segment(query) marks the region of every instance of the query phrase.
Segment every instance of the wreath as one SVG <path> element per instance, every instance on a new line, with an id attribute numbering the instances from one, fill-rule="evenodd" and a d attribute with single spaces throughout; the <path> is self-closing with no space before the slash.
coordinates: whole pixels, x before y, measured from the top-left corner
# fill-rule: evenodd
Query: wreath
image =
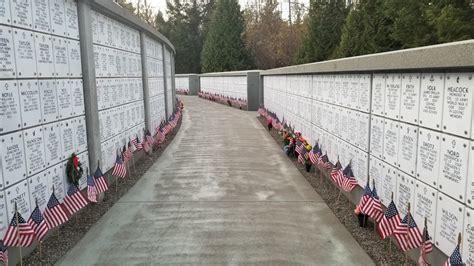
<path id="1" fill-rule="evenodd" d="M 75 153 L 74 152 L 68 160 L 66 166 L 66 173 L 68 181 L 69 184 L 73 184 L 77 186 L 79 185 L 79 180 L 83 174 L 83 170 L 82 165 L 79 159 Z"/>

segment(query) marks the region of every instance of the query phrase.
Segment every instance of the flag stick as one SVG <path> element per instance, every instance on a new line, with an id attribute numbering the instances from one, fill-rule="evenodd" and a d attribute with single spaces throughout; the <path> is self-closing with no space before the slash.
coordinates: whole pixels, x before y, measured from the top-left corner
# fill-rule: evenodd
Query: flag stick
<path id="1" fill-rule="evenodd" d="M 19 238 L 19 222 L 18 213 L 17 204 L 15 200 L 15 206 L 14 204 L 15 211 L 16 227 L 17 235 L 16 233 L 17 240 L 18 242 Z M 22 251 L 22 247 L 20 245 L 19 249 L 20 263 L 21 266 L 23 265 Z"/>
<path id="2" fill-rule="evenodd" d="M 42 241 L 40 241 L 39 244 L 39 250 L 40 258 L 42 258 Z"/>
<path id="3" fill-rule="evenodd" d="M 408 202 L 407 205 L 407 230 L 405 238 L 407 243 L 408 243 L 409 239 L 409 235 L 410 221 L 410 202 Z M 405 264 L 409 263 L 408 262 L 408 251 L 409 250 L 405 251 Z"/>
<path id="4" fill-rule="evenodd" d="M 116 192 L 118 192 L 118 186 L 119 178 L 117 175 L 116 180 Z"/>
<path id="5" fill-rule="evenodd" d="M 390 235 L 389 238 L 389 255 L 393 254 L 392 253 L 392 240 L 390 239 Z M 391 201 L 393 201 L 394 194 L 392 190 L 391 195 Z"/>

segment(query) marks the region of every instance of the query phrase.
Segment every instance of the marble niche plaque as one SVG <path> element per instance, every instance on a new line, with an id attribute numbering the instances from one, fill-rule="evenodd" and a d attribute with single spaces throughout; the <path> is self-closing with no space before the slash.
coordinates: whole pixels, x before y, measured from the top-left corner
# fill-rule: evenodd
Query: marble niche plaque
<path id="1" fill-rule="evenodd" d="M 84 98 L 83 85 L 82 79 L 72 79 L 70 80 L 71 86 L 71 90 L 73 97 L 73 112 L 74 116 L 78 115 L 85 114 Z"/>
<path id="2" fill-rule="evenodd" d="M 445 75 L 442 73 L 425 73 L 427 74 L 422 74 L 421 81 L 420 103 L 419 124 L 425 127 L 434 129 L 441 130 L 441 126 L 443 106 L 444 85 Z"/>
<path id="3" fill-rule="evenodd" d="M 49 0 L 34 0 L 33 2 L 32 0 L 33 8 L 32 10 L 33 14 L 33 26 L 36 31 L 45 32 L 43 33 L 48 33 L 51 31 L 50 16 L 49 4 Z"/>
<path id="4" fill-rule="evenodd" d="M 2 188 L 7 187 L 21 180 L 26 178 L 26 171 L 25 152 L 23 140 L 23 135 L 20 131 L 6 135 L 0 136 L 0 163 L 2 170 L 4 184 L 0 184 Z"/>
<path id="5" fill-rule="evenodd" d="M 48 187 L 47 178 L 47 170 L 37 174 L 29 178 L 28 179 L 30 197 L 30 205 L 33 210 L 37 204 L 41 211 L 44 211 L 48 202 L 50 194 Z M 28 218 L 23 217 L 26 219 Z"/>
<path id="6" fill-rule="evenodd" d="M 408 203 L 410 203 L 411 208 L 411 212 L 413 212 L 413 208 L 415 199 L 415 179 L 408 175 L 400 171 L 397 171 L 398 181 L 396 196 L 396 204 L 401 217 L 404 217 L 407 213 Z"/>
<path id="7" fill-rule="evenodd" d="M 370 135 L 369 128 L 369 115 L 364 113 L 358 112 L 356 112 L 357 119 L 358 123 L 357 140 L 357 146 L 361 149 L 367 152 L 369 151 L 369 133 Z"/>
<path id="8" fill-rule="evenodd" d="M 24 139 L 25 155 L 28 175 L 32 175 L 41 171 L 46 167 L 45 162 L 44 138 L 43 133 L 42 127 L 36 127 L 23 131 Z"/>
<path id="9" fill-rule="evenodd" d="M 358 76 L 359 80 L 359 85 L 358 104 L 357 109 L 363 112 L 369 112 L 370 110 L 371 87 L 371 82 L 370 84 L 371 79 L 370 75 L 360 75 Z"/>
<path id="10" fill-rule="evenodd" d="M 395 166 L 397 165 L 398 157 L 399 134 L 399 123 L 395 121 L 389 119 L 385 119 L 384 124 L 385 122 L 384 129 L 384 141 L 383 156 L 383 160 Z"/>
<path id="11" fill-rule="evenodd" d="M 400 115 L 400 102 L 401 96 L 400 98 L 401 90 L 401 74 L 388 74 L 386 78 L 385 99 L 385 105 L 384 112 L 386 116 L 392 119 L 398 120 Z"/>
<path id="12" fill-rule="evenodd" d="M 42 109 L 42 114 L 43 122 L 47 123 L 55 121 L 59 118 L 59 110 L 57 98 L 56 84 L 56 80 L 39 80 L 38 83 L 41 97 Z"/>
<path id="13" fill-rule="evenodd" d="M 473 101 L 474 95 L 474 73 L 447 73 L 446 77 L 443 108 L 443 131 L 451 133 L 460 136 L 468 138 L 471 136 L 471 123 L 474 117 Z"/>
<path id="14" fill-rule="evenodd" d="M 34 32 L 30 31 L 18 29 L 14 29 L 13 32 L 14 41 L 15 53 L 16 66 L 18 70 L 17 77 L 28 78 L 32 78 L 37 77 L 36 60 L 35 46 L 34 39 Z"/>
<path id="15" fill-rule="evenodd" d="M 72 116 L 73 114 L 73 110 L 72 95 L 71 88 L 69 80 L 65 79 L 60 79 L 62 80 L 56 80 L 57 86 L 58 97 L 59 115 L 60 118 L 68 118 Z"/>
<path id="16" fill-rule="evenodd" d="M 79 39 L 78 19 L 77 8 L 77 4 L 75 0 L 66 0 L 65 3 L 66 24 L 66 26 L 67 36 L 70 38 Z"/>
<path id="17" fill-rule="evenodd" d="M 37 80 L 19 80 L 18 82 L 20 98 L 21 113 L 22 119 L 23 127 L 28 127 L 40 124 L 42 121 L 41 109 L 40 98 L 40 92 L 38 87 Z"/>
<path id="18" fill-rule="evenodd" d="M 469 141 L 461 138 L 443 134 L 442 137 L 440 155 L 439 184 L 438 186 L 439 190 L 448 195 L 461 202 L 465 202 L 466 200 L 465 191 L 467 179 L 469 148 Z"/>
<path id="19" fill-rule="evenodd" d="M 54 165 L 60 162 L 62 155 L 61 147 L 60 124 L 58 121 L 57 123 L 53 123 L 49 124 L 43 126 L 44 141 L 45 151 L 45 158 L 47 167 Z"/>
<path id="20" fill-rule="evenodd" d="M 47 184 L 51 195 L 54 187 L 54 189 L 55 195 L 60 202 L 62 202 L 66 194 L 67 188 L 66 183 L 66 176 L 65 172 L 66 167 L 66 163 L 61 163 L 47 170 Z"/>
<path id="21" fill-rule="evenodd" d="M 81 77 L 82 75 L 81 57 L 79 41 L 67 40 L 68 45 L 69 63 L 69 76 L 74 77 Z"/>
<path id="22" fill-rule="evenodd" d="M 10 7 L 11 1 L 9 0 L 1 0 L 0 3 L 0 23 L 2 24 L 6 24 L 10 25 L 11 23 L 11 11 Z M 2 228 L 0 228 L 0 229 L 4 229 Z M 2 230 L 1 230 L 2 232 L 4 231 Z"/>
<path id="23" fill-rule="evenodd" d="M 437 132 L 420 128 L 419 129 L 418 144 L 417 159 L 417 163 L 416 174 L 417 178 L 425 183 L 438 188 L 438 177 L 440 161 L 440 156 L 441 134 Z"/>
<path id="24" fill-rule="evenodd" d="M 0 134 L 2 134 L 15 130 L 21 129 L 21 116 L 19 96 L 17 84 L 16 80 L 0 80 Z"/>
<path id="25" fill-rule="evenodd" d="M 441 193 L 438 193 L 438 198 L 436 218 L 436 227 L 434 241 L 435 245 L 444 253 L 449 256 L 452 252 L 457 244 L 458 238 L 458 234 L 463 231 L 464 210 L 464 206 L 458 202 Z"/>
<path id="26" fill-rule="evenodd" d="M 7 210 L 4 192 L 2 192 L 4 191 L 0 192 L 0 237 L 4 238 L 4 235 L 8 226 L 10 222 L 10 221 L 7 220 L 7 215 L 8 211 Z"/>
<path id="27" fill-rule="evenodd" d="M 51 32 L 55 35 L 66 36 L 66 30 L 65 11 L 64 0 L 50 0 L 50 6 L 51 28 Z"/>
<path id="28" fill-rule="evenodd" d="M 418 127 L 403 123 L 400 123 L 399 137 L 398 152 L 398 168 L 414 177 L 416 173 L 416 160 L 418 140 Z"/>
<path id="29" fill-rule="evenodd" d="M 370 154 L 369 163 L 369 175 L 371 179 L 371 180 L 375 181 L 375 187 L 377 191 L 378 195 L 382 190 L 382 182 L 384 175 L 384 173 L 382 165 L 384 164 L 382 161 L 371 155 Z"/>
<path id="30" fill-rule="evenodd" d="M 402 75 L 401 97 L 400 110 L 400 120 L 413 124 L 418 124 L 419 109 L 420 87 L 420 74 L 416 73 L 406 73 Z"/>
<path id="31" fill-rule="evenodd" d="M 74 141 L 74 132 L 73 121 L 71 118 L 70 120 L 62 121 L 60 124 L 61 135 L 62 155 L 62 159 L 64 159 L 69 158 L 74 151 L 75 146 Z"/>
<path id="32" fill-rule="evenodd" d="M 32 11 L 32 1 L 26 0 L 11 0 L 11 7 L 12 25 L 16 26 L 21 28 L 32 29 L 33 18 Z"/>
<path id="33" fill-rule="evenodd" d="M 12 28 L 5 26 L 0 26 L 0 78 L 12 78 L 16 77 L 16 70 L 15 53 L 13 37 L 13 32 Z"/>
<path id="34" fill-rule="evenodd" d="M 424 223 L 426 217 L 428 228 L 428 234 L 433 238 L 435 234 L 436 211 L 437 209 L 437 198 L 438 192 L 433 188 L 427 185 L 422 182 L 417 180 L 415 183 L 415 194 L 414 205 L 412 209 L 412 213 L 415 220 L 419 228 L 422 230 Z"/>
<path id="35" fill-rule="evenodd" d="M 52 37 L 49 35 L 37 33 L 35 35 L 35 44 L 37 63 L 36 61 L 38 72 L 38 77 L 51 77 L 54 75 L 53 48 Z"/>
<path id="36" fill-rule="evenodd" d="M 462 244 L 462 248 L 463 248 L 461 252 L 463 258 L 463 262 L 467 265 L 474 265 L 474 210 L 466 207 L 465 210 L 464 224 L 464 228 L 462 236 L 463 243 Z"/>
<path id="37" fill-rule="evenodd" d="M 86 123 L 85 118 L 86 117 L 82 116 L 75 119 L 74 127 L 76 128 L 74 129 L 75 135 L 75 143 L 76 147 L 75 149 L 77 154 L 86 150 L 87 150 L 87 140 Z"/>
<path id="38" fill-rule="evenodd" d="M 468 177 L 468 181 L 466 191 L 466 195 L 467 199 L 466 202 L 469 207 L 474 208 L 474 141 L 472 141 L 470 145 L 470 153 L 469 157 L 470 163 L 469 161 Z"/>
<path id="39" fill-rule="evenodd" d="M 66 39 L 59 37 L 53 37 L 54 65 L 55 70 L 57 78 L 58 77 L 67 77 L 69 71 L 68 58 L 67 43 L 67 39 Z"/>
<path id="40" fill-rule="evenodd" d="M 14 185 L 9 188 L 5 190 L 5 195 L 8 213 L 8 221 L 12 220 L 15 210 L 15 203 L 16 203 L 18 211 L 25 220 L 29 219 L 30 213 L 31 215 L 30 203 L 28 187 L 28 181 L 24 180 L 15 185 Z"/>
<path id="41" fill-rule="evenodd" d="M 383 174 L 381 186 L 381 191 L 379 191 L 379 196 L 381 201 L 384 206 L 388 206 L 391 201 L 391 198 L 393 194 L 393 198 L 394 202 L 396 201 L 397 197 L 396 190 L 397 192 L 397 186 L 398 170 L 390 165 L 386 163 L 382 163 L 382 170 Z"/>
<path id="42" fill-rule="evenodd" d="M 87 152 L 85 152 L 83 153 L 78 155 L 79 158 L 84 170 L 84 173 L 82 177 L 80 178 L 79 183 L 79 187 L 81 190 L 87 187 L 87 174 L 90 173 L 96 169 L 90 169 L 90 166 Z M 114 162 L 115 162 L 115 157 L 113 158 Z"/>

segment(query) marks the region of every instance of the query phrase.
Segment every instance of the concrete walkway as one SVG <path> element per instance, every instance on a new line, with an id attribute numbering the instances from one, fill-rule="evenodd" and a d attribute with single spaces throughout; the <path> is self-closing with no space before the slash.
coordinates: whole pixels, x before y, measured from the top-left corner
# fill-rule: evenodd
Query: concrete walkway
<path id="1" fill-rule="evenodd" d="M 59 263 L 59 265 L 88 265 L 97 264 L 120 265 L 141 264 L 145 265 L 160 264 L 264 264 L 373 265 L 372 261 L 333 214 L 291 162 L 284 156 L 279 147 L 256 119 L 256 113 L 242 111 L 189 96 L 183 97 L 185 106 L 184 120 L 179 133 L 161 157 L 142 178 L 86 235 Z"/>

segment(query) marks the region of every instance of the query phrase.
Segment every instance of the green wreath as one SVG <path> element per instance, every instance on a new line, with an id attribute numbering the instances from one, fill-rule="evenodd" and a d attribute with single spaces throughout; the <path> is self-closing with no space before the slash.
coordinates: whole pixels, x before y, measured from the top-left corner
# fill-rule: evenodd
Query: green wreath
<path id="1" fill-rule="evenodd" d="M 79 159 L 75 153 L 74 152 L 68 160 L 66 166 L 66 173 L 68 181 L 69 184 L 73 184 L 77 186 L 79 185 L 79 180 L 83 174 L 83 170 L 82 165 Z"/>

